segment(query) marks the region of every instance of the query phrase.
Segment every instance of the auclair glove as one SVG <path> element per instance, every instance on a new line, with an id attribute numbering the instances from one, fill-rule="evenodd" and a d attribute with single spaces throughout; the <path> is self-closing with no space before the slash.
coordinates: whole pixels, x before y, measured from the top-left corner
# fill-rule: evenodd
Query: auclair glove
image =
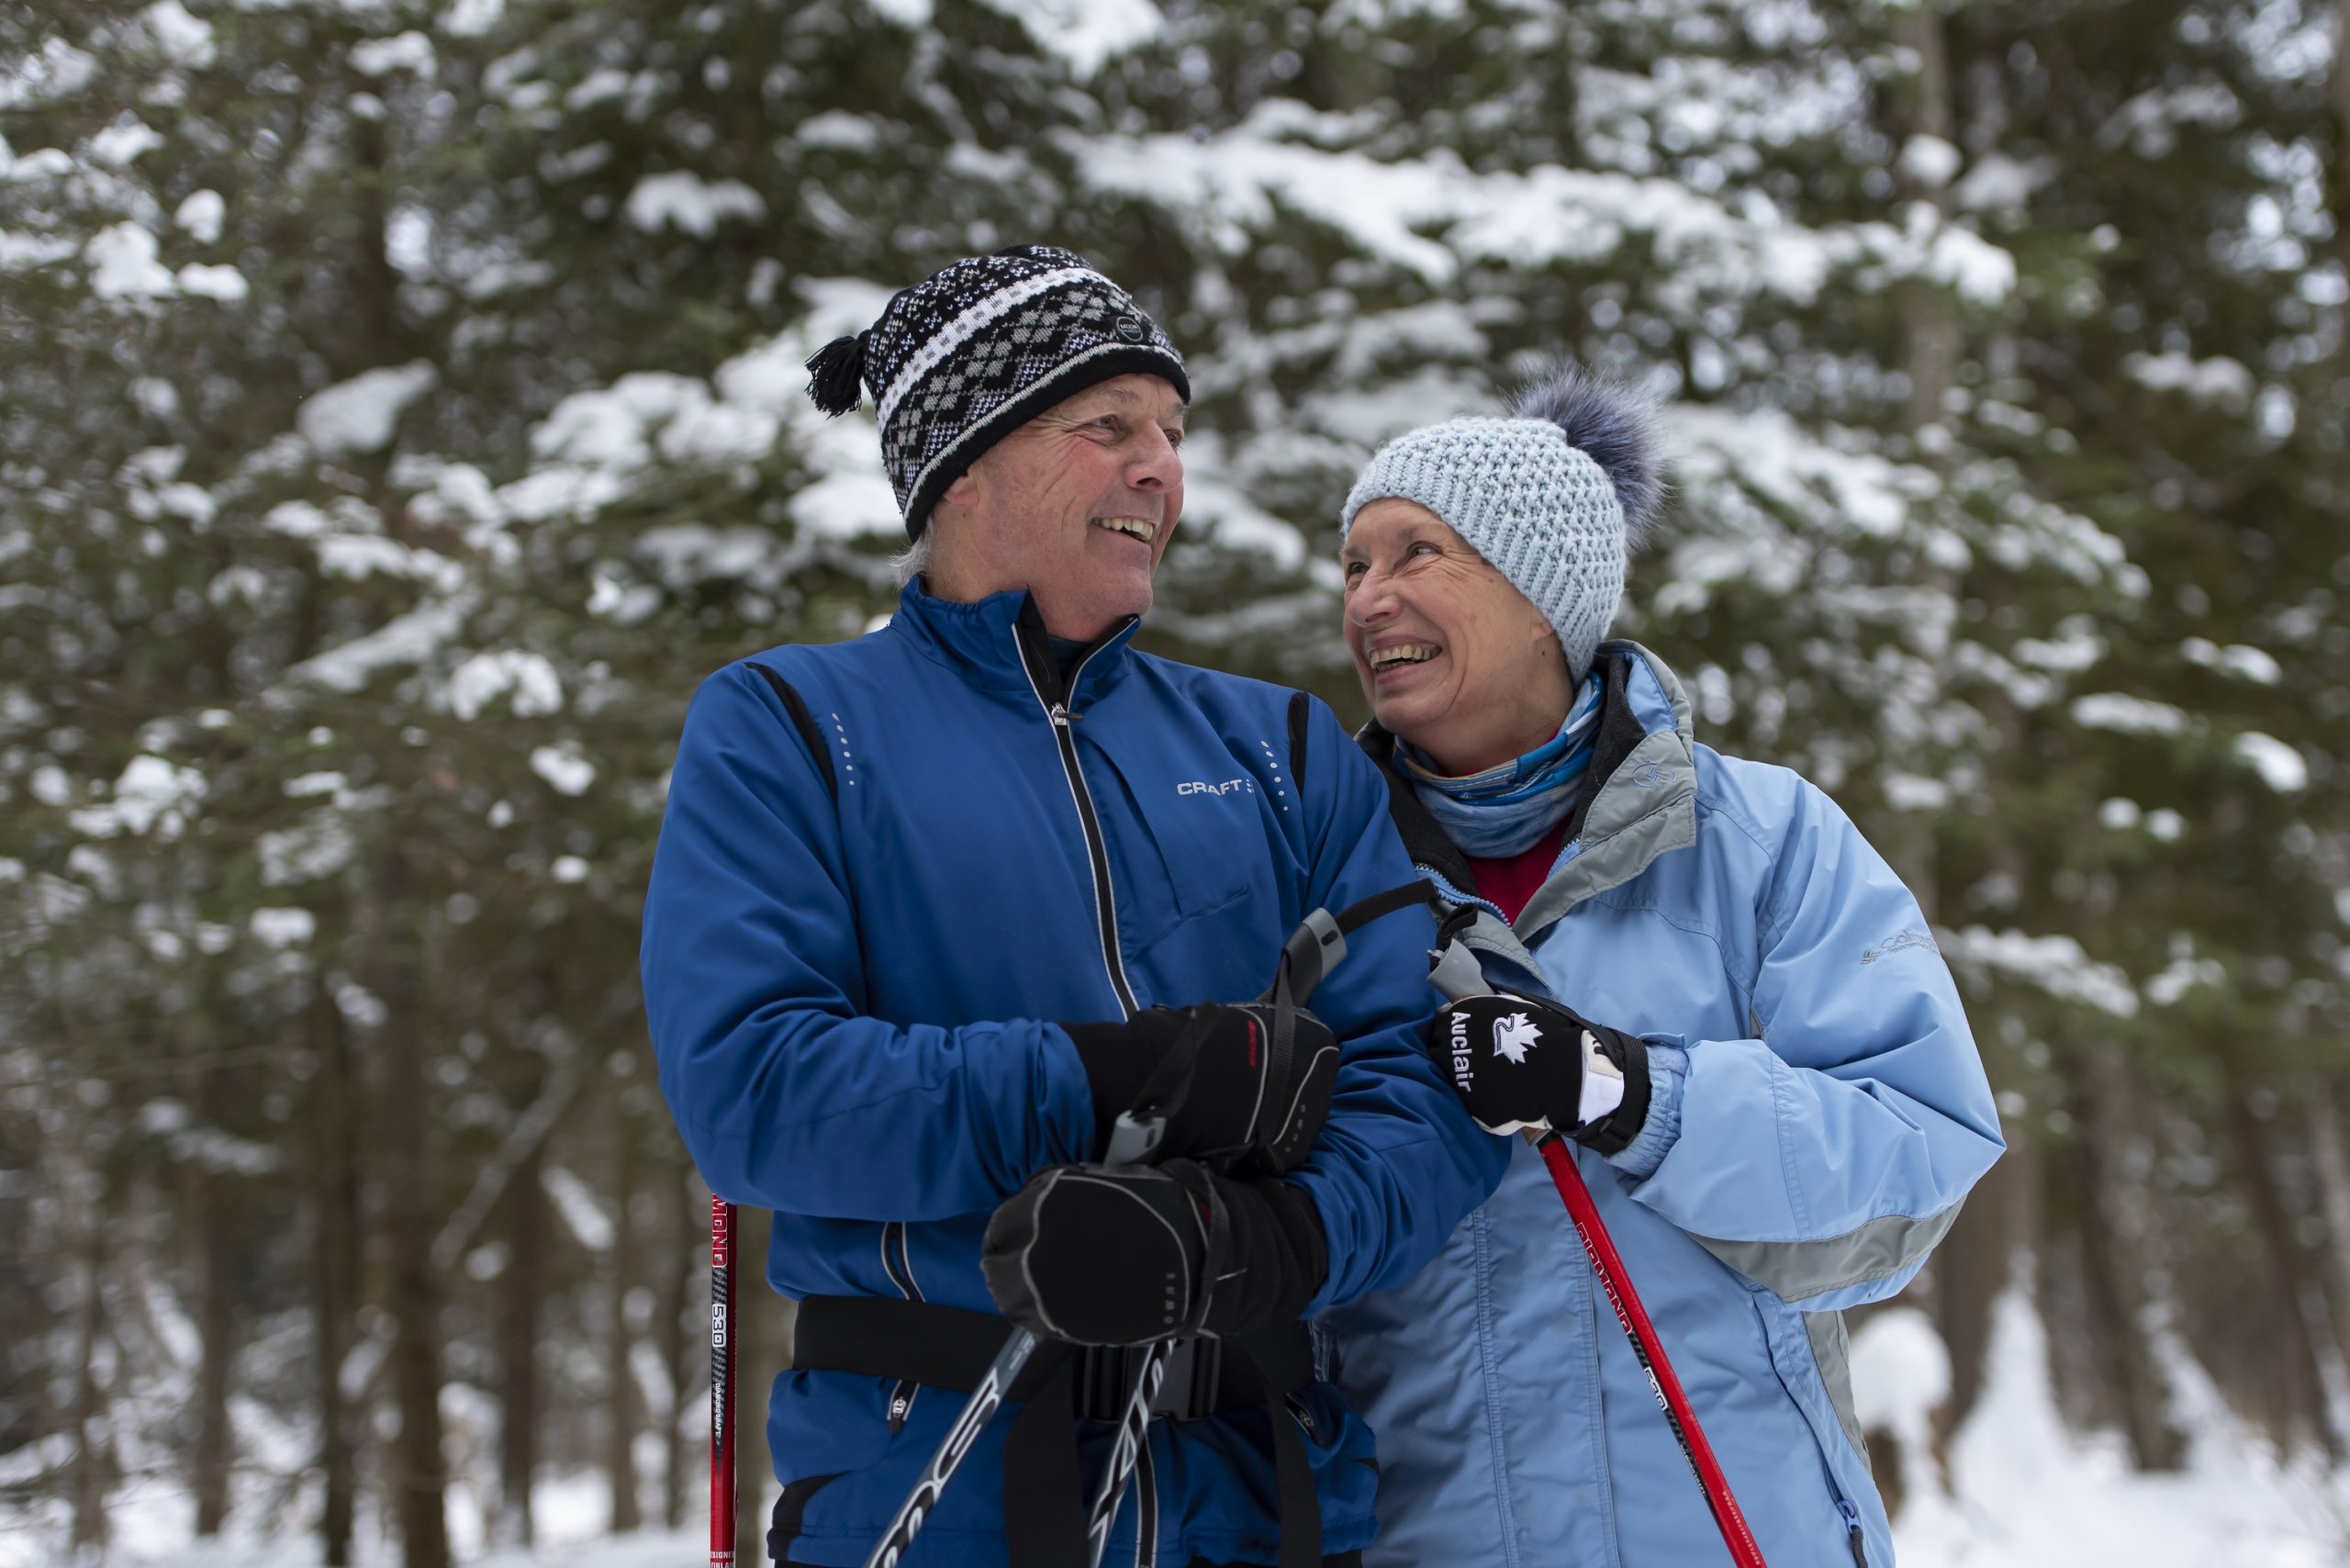
<path id="1" fill-rule="evenodd" d="M 1605 1155 L 1617 1152 L 1636 1138 L 1648 1115 L 1650 1090 L 1647 1047 L 1640 1039 L 1588 1021 L 1555 1004 L 1502 992 L 1462 999 L 1438 1012 L 1430 1025 L 1429 1043 L 1438 1066 L 1459 1092 L 1472 1118 L 1492 1132 L 1508 1134 L 1528 1127 L 1556 1129 Z"/>
<path id="2" fill-rule="evenodd" d="M 1328 1027 L 1308 1012 L 1292 1008 L 1288 1049 L 1281 1050 L 1275 1007 L 1262 1002 L 1147 1009 L 1123 1023 L 1064 1024 L 1086 1072 L 1094 1103 L 1097 1157 L 1106 1157 L 1113 1126 L 1122 1113 L 1147 1108 L 1164 1117 L 1165 1130 L 1149 1159 L 1213 1159 L 1277 1175 L 1303 1163 L 1328 1113 L 1340 1058 L 1339 1044 Z"/>
<path id="3" fill-rule="evenodd" d="M 1015 1324 L 1048 1338 L 1098 1345 L 1139 1345 L 1181 1335 L 1241 1333 L 1297 1318 L 1320 1288 L 1327 1270 L 1326 1239 L 1314 1201 L 1304 1191 L 1275 1179 L 1231 1179 L 1186 1159 L 1155 1166 L 1060 1166 L 1043 1170 L 993 1213 L 982 1244 L 982 1275 L 998 1307 Z"/>

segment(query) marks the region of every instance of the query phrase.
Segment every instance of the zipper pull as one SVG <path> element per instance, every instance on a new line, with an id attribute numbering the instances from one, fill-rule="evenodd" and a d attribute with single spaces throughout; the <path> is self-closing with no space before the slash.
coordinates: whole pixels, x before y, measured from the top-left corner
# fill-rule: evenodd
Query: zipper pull
<path id="1" fill-rule="evenodd" d="M 1868 1568 L 1864 1547 L 1863 1533 L 1859 1510 L 1848 1500 L 1841 1497 L 1837 1500 L 1839 1511 L 1847 1525 L 1851 1552 L 1856 1568 Z"/>
<path id="2" fill-rule="evenodd" d="M 1065 704 L 1054 703 L 1049 710 L 1049 716 L 1052 722 L 1056 727 L 1068 729 L 1079 717 L 1071 713 Z"/>
<path id="3" fill-rule="evenodd" d="M 889 1404 L 887 1429 L 892 1436 L 901 1429 L 910 1413 L 916 1384 L 910 1381 L 901 1381 L 894 1389 Z"/>

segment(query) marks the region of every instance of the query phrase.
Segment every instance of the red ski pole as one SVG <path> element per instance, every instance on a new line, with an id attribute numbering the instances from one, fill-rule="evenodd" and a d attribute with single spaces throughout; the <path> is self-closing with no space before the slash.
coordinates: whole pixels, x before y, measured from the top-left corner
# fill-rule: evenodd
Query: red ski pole
<path id="1" fill-rule="evenodd" d="M 1739 1568 L 1766 1568 L 1764 1559 L 1637 1294 L 1565 1139 L 1552 1131 L 1537 1142 L 1603 1289 L 1632 1344 L 1656 1399 L 1701 1486 L 1730 1556 Z"/>
<path id="2" fill-rule="evenodd" d="M 735 1557 L 736 1473 L 733 1411 L 734 1398 L 735 1207 L 713 1193 L 711 1213 L 711 1350 L 710 1516 L 711 1568 L 733 1568 Z"/>

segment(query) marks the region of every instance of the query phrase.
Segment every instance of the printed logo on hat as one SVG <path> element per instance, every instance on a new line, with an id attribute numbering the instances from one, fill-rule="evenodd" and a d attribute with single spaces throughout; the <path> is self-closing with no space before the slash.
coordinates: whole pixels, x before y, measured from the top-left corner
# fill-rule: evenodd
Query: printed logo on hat
<path id="1" fill-rule="evenodd" d="M 1145 337 L 1145 330 L 1140 319 L 1131 315 L 1122 315 L 1115 321 L 1115 330 L 1119 336 L 1130 342 L 1141 342 Z"/>

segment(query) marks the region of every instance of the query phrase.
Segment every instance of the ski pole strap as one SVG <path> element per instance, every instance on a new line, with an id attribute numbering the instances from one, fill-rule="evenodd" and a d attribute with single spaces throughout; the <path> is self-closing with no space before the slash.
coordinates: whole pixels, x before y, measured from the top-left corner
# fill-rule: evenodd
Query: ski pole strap
<path id="1" fill-rule="evenodd" d="M 1088 1568 L 1085 1497 L 1076 1444 L 1077 1420 L 1115 1421 L 1147 1347 L 1091 1347 L 1048 1339 L 1039 1346 L 1008 1392 L 1007 1400 L 1023 1403 L 1004 1439 L 1003 1486 L 1009 1560 L 1025 1568 Z M 1252 1407 L 1265 1410 L 1270 1421 L 1281 1534 L 1281 1568 L 1313 1568 L 1320 1563 L 1320 1514 L 1309 1461 L 1289 1398 L 1315 1382 L 1311 1334 L 1301 1322 L 1228 1338 L 1195 1338 L 1181 1340 L 1151 1413 L 1178 1420 L 1200 1419 Z M 791 1363 L 796 1370 L 846 1372 L 968 1393 L 977 1386 L 1011 1327 L 1002 1316 L 923 1302 L 885 1298 L 814 1295 L 798 1308 Z"/>

